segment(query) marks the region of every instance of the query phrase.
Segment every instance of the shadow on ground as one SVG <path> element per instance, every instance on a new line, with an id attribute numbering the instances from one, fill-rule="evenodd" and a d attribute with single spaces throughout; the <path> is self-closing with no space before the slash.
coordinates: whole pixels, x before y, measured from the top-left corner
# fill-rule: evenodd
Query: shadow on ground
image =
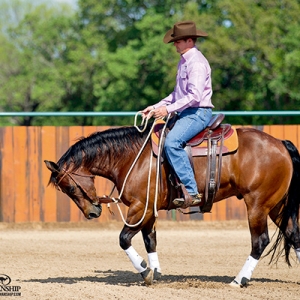
<path id="1" fill-rule="evenodd" d="M 103 271 L 97 270 L 95 272 L 95 276 L 75 277 L 50 277 L 46 279 L 38 279 L 22 280 L 22 282 L 38 282 L 43 284 L 46 283 L 75 284 L 79 282 L 95 282 L 104 283 L 108 285 L 121 285 L 123 286 L 144 285 L 144 282 L 139 274 L 128 271 L 121 271 L 111 270 Z M 159 283 L 160 285 L 176 283 L 182 282 L 183 283 L 189 282 L 229 284 L 234 278 L 230 276 L 217 276 L 195 275 L 163 275 L 159 281 L 155 281 L 154 284 Z M 250 282 L 273 283 L 284 283 L 289 284 L 292 283 L 288 281 L 267 279 L 268 278 L 255 278 Z"/>

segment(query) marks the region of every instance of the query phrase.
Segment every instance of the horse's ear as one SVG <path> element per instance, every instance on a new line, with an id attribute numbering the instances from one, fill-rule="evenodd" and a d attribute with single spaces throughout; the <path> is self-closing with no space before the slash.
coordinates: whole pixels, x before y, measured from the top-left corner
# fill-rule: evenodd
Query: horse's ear
<path id="1" fill-rule="evenodd" d="M 58 175 L 59 172 L 59 168 L 57 164 L 51 161 L 44 160 L 45 163 L 48 169 L 52 172 L 54 176 Z"/>

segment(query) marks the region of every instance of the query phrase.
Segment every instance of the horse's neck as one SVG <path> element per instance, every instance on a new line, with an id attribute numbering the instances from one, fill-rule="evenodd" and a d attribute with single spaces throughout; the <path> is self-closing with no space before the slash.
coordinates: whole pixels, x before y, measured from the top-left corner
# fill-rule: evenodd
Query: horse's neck
<path id="1" fill-rule="evenodd" d="M 97 160 L 98 161 L 91 170 L 92 174 L 95 175 L 106 178 L 112 181 L 114 184 L 119 185 L 119 182 L 123 182 L 125 178 L 130 170 L 134 162 L 136 165 L 139 161 L 135 162 L 137 155 L 133 155 L 131 152 L 130 156 L 123 152 L 121 153 L 111 153 L 107 152 L 106 154 Z M 134 166 L 133 168 L 131 172 L 134 172 Z"/>

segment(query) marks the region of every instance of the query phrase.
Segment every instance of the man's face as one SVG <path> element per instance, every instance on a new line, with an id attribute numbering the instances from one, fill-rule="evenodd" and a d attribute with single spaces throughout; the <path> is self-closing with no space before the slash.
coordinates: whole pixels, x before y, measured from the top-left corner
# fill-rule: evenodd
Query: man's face
<path id="1" fill-rule="evenodd" d="M 177 51 L 179 54 L 183 54 L 191 48 L 190 39 L 186 40 L 187 41 L 183 40 L 178 40 L 174 41 L 174 46 L 175 46 Z"/>

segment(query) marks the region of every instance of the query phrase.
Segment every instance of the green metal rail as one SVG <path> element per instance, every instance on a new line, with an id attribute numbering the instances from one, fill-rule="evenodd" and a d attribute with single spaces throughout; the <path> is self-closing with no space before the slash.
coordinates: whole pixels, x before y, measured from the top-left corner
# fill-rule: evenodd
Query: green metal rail
<path id="1" fill-rule="evenodd" d="M 85 116 L 85 117 L 89 116 L 93 117 L 110 116 L 135 116 L 137 112 L 131 111 L 119 112 L 121 111 L 108 111 L 106 112 L 0 112 L 0 117 L 24 117 L 28 116 L 35 117 L 42 117 L 51 116 L 58 117 Z M 222 113 L 227 116 L 300 116 L 300 111 L 213 111 L 213 115 L 214 114 Z"/>

